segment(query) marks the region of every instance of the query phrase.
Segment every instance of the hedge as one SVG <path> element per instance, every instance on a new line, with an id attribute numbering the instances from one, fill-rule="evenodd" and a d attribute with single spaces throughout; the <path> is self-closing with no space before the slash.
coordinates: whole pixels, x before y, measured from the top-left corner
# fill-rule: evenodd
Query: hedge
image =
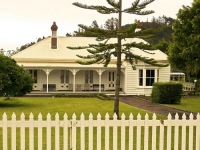
<path id="1" fill-rule="evenodd" d="M 163 82 L 156 82 L 158 83 L 154 83 L 153 86 L 151 97 L 152 97 L 152 101 L 157 103 L 168 104 L 173 104 L 180 103 L 182 95 L 182 91 L 183 85 L 181 83 Z"/>

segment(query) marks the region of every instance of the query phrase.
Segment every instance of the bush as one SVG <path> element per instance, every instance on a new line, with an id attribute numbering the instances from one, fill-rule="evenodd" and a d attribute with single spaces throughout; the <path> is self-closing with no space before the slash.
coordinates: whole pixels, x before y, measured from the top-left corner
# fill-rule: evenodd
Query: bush
<path id="1" fill-rule="evenodd" d="M 164 83 L 160 82 L 158 83 L 154 83 L 153 86 L 151 97 L 152 97 L 152 101 L 157 103 L 168 104 L 173 104 L 180 103 L 180 102 L 182 95 L 182 89 L 183 87 L 181 83 L 170 83 L 172 82 Z"/>

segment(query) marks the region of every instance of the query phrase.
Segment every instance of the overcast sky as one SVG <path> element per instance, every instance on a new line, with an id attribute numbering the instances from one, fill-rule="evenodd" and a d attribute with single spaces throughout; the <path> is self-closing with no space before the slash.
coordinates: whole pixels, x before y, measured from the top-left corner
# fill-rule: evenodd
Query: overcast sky
<path id="1" fill-rule="evenodd" d="M 57 36 L 64 36 L 68 33 L 72 33 L 78 29 L 78 24 L 92 25 L 91 24 L 93 20 L 97 20 L 99 25 L 104 24 L 106 20 L 112 17 L 118 17 L 115 15 L 104 15 L 100 14 L 93 10 L 89 10 L 81 9 L 71 4 L 74 2 L 80 2 L 84 4 L 95 5 L 107 5 L 106 0 L 0 0 L 0 49 L 2 48 L 5 50 L 14 50 L 18 47 L 36 40 L 40 37 L 46 36 L 51 36 L 51 32 L 50 27 L 54 21 L 58 24 L 58 29 Z M 152 16 L 158 17 L 164 15 L 176 19 L 176 15 L 178 11 L 183 5 L 187 5 L 191 6 L 193 0 L 155 0 L 153 3 L 149 4 L 146 10 L 153 10 L 156 12 L 150 15 L 144 16 L 140 16 L 125 14 L 123 14 L 123 25 L 133 23 L 135 19 L 143 21 L 150 20 L 151 22 Z M 123 0 L 123 8 L 129 5 L 136 0 Z"/>

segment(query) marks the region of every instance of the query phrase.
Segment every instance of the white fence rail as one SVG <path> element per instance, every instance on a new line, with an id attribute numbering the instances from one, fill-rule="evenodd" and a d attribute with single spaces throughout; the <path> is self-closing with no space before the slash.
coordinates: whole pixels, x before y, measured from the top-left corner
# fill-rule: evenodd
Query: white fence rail
<path id="1" fill-rule="evenodd" d="M 29 119 L 25 119 L 25 115 L 22 113 L 19 120 L 16 119 L 16 115 L 13 113 L 10 120 L 4 112 L 2 120 L 0 120 L 0 149 L 5 150 L 9 149 L 16 150 L 23 150 L 27 149 L 32 150 L 41 150 L 45 149 L 49 150 L 53 149 L 58 150 L 62 149 L 67 150 L 86 150 L 84 149 L 93 150 L 112 150 L 142 150 L 140 149 L 149 150 L 200 150 L 200 115 L 194 116 L 190 114 L 190 119 L 186 119 L 185 113 L 180 121 L 179 117 L 177 113 L 174 120 L 169 113 L 167 120 L 157 120 L 155 113 L 150 119 L 148 114 L 145 115 L 143 120 L 140 114 L 137 115 L 135 119 L 131 113 L 127 119 L 123 113 L 120 120 L 118 120 L 116 115 L 112 115 L 112 120 L 108 114 L 105 115 L 105 119 L 101 119 L 100 113 L 95 120 L 92 114 L 89 115 L 89 119 L 86 120 L 84 114 L 81 114 L 79 121 L 74 113 L 71 120 L 69 119 L 66 113 L 63 119 L 60 119 L 58 114 L 56 114 L 54 120 L 51 119 L 51 115 L 49 114 L 43 119 L 41 114 L 38 115 L 38 119 L 35 120 L 33 114 L 30 114 Z"/>

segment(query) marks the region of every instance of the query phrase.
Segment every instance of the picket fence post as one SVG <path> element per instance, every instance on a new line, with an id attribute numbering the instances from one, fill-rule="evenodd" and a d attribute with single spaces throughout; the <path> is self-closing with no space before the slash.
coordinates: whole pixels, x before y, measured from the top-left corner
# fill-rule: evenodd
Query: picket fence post
<path id="1" fill-rule="evenodd" d="M 68 124 L 68 117 L 66 113 L 64 114 L 63 127 L 63 148 L 64 150 L 68 150 L 68 140 L 69 142 L 68 137 L 68 127 L 69 129 Z"/>
<path id="2" fill-rule="evenodd" d="M 34 117 L 32 113 L 29 115 L 29 150 L 34 150 Z"/>
<path id="3" fill-rule="evenodd" d="M 137 121 L 136 125 L 137 129 L 137 135 L 136 142 L 137 150 L 140 150 L 141 148 L 141 130 L 142 122 L 140 112 L 137 116 Z"/>
<path id="4" fill-rule="evenodd" d="M 4 111 L 3 118 L 3 130 L 2 128 L 3 132 L 3 150 L 7 150 L 8 149 L 7 136 L 7 116 L 5 112 Z"/>
<path id="5" fill-rule="evenodd" d="M 200 114 L 198 113 L 196 117 L 197 120 L 196 121 L 197 126 L 196 131 L 196 149 L 200 149 Z"/>
<path id="6" fill-rule="evenodd" d="M 89 117 L 89 144 L 88 142 L 89 146 L 89 150 L 93 150 L 93 116 L 90 112 Z M 99 138 L 98 136 L 97 138 Z"/>
<path id="7" fill-rule="evenodd" d="M 20 118 L 21 118 L 20 122 L 21 120 L 20 124 L 21 122 L 20 133 L 20 137 L 21 143 L 20 141 L 21 145 L 21 150 L 25 150 L 25 117 L 24 113 L 22 113 Z"/>
<path id="8" fill-rule="evenodd" d="M 171 150 L 171 144 L 172 134 L 171 136 L 172 127 L 171 129 L 172 123 L 172 118 L 171 114 L 168 114 L 167 119 L 168 117 L 167 122 L 167 144 L 168 142 L 167 146 L 167 150 Z"/>
<path id="9" fill-rule="evenodd" d="M 76 124 L 77 124 L 75 112 L 72 116 L 71 127 L 71 144 L 72 142 L 71 146 L 71 150 L 76 150 Z"/>
<path id="10" fill-rule="evenodd" d="M 55 150 L 60 150 L 60 132 L 59 119 L 59 115 L 60 114 L 56 113 L 55 118 Z"/>
<path id="11" fill-rule="evenodd" d="M 81 137 L 80 136 L 81 141 L 81 145 L 80 143 L 81 147 L 81 150 L 85 150 L 85 120 L 83 112 L 81 115 L 80 122 L 80 127 L 81 125 L 80 129 L 81 133 L 80 135 Z"/>
<path id="12" fill-rule="evenodd" d="M 185 124 L 186 120 L 186 116 L 187 115 L 183 114 L 181 123 L 182 127 L 182 142 L 181 140 L 182 143 L 181 148 L 182 150 L 186 150 L 186 122 Z"/>
<path id="13" fill-rule="evenodd" d="M 133 129 L 134 123 L 133 116 L 132 112 L 129 116 L 129 127 L 128 125 L 129 129 L 129 150 L 132 150 L 133 148 L 133 141 L 134 143 L 133 138 Z"/>
<path id="14" fill-rule="evenodd" d="M 153 124 L 154 123 L 158 120 L 156 120 L 156 115 L 154 112 L 152 119 L 152 146 L 152 150 L 156 149 L 156 135 L 157 131 L 156 133 L 157 129 L 156 131 L 156 126 L 154 125 Z"/>
<path id="15" fill-rule="evenodd" d="M 51 148 L 51 116 L 48 112 L 47 117 L 47 121 L 46 119 L 47 127 L 46 125 L 47 136 L 46 134 L 47 138 L 46 141 L 47 139 L 47 144 L 46 145 L 48 150 L 52 149 Z"/>
<path id="16" fill-rule="evenodd" d="M 39 113 L 38 118 L 38 122 L 37 126 L 38 130 L 38 150 L 42 150 L 42 138 L 43 140 L 42 131 L 42 115 L 43 114 Z"/>
<path id="17" fill-rule="evenodd" d="M 110 145 L 109 138 L 109 134 L 110 130 L 109 129 L 109 115 L 110 114 L 106 113 L 105 118 L 105 150 L 109 150 L 109 143 Z"/>
<path id="18" fill-rule="evenodd" d="M 121 150 L 125 150 L 125 135 L 126 137 L 125 132 L 126 134 L 125 129 L 125 123 L 124 125 L 125 119 L 125 115 L 126 114 L 122 113 L 120 123 L 121 121 Z"/>
<path id="19" fill-rule="evenodd" d="M 100 113 L 98 113 L 97 118 L 97 125 L 98 123 L 97 130 L 97 150 L 101 150 L 101 125 L 102 127 L 101 122 L 101 117 Z"/>
<path id="20" fill-rule="evenodd" d="M 12 121 L 11 126 L 11 144 L 12 142 L 11 147 L 12 150 L 16 150 L 16 116 L 14 112 L 12 115 L 11 123 Z"/>

